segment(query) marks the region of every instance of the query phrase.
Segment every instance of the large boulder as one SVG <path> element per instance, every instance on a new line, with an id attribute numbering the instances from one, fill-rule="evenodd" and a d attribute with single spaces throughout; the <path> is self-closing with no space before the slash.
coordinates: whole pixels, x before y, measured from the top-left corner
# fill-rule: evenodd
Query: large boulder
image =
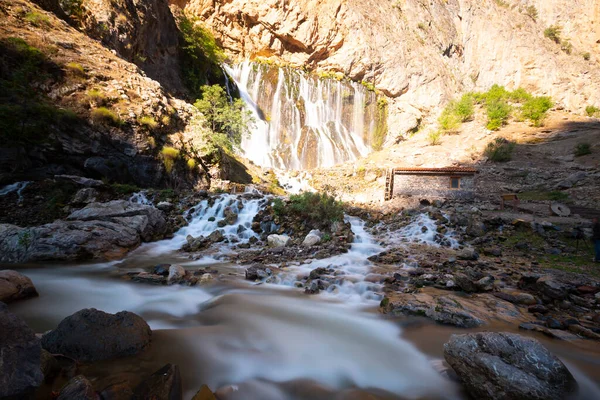
<path id="1" fill-rule="evenodd" d="M 41 368 L 41 350 L 40 342 L 33 331 L 18 317 L 9 311 L 6 305 L 0 302 L 0 398 L 11 396 L 18 397 L 32 391 L 41 384 L 44 378 Z"/>
<path id="2" fill-rule="evenodd" d="M 485 332 L 457 335 L 452 335 L 449 342 L 444 345 L 444 357 L 457 374 L 466 389 L 473 398 L 483 400 L 559 400 L 564 399 L 577 388 L 576 382 L 571 374 L 561 361 L 536 340 L 516 334 Z"/>
<path id="3" fill-rule="evenodd" d="M 311 230 L 307 236 L 305 238 L 302 244 L 308 247 L 313 246 L 320 243 L 321 241 L 321 232 L 318 230 Z"/>
<path id="4" fill-rule="evenodd" d="M 0 262 L 25 262 L 49 260 L 77 260 L 94 258 L 107 259 L 120 258 L 129 250 L 139 245 L 142 240 L 147 241 L 162 238 L 166 231 L 166 223 L 163 213 L 151 206 L 131 203 L 127 201 L 118 200 L 105 203 L 92 203 L 68 216 L 68 221 L 58 221 L 37 227 L 23 228 L 8 224 L 0 224 Z"/>
<path id="5" fill-rule="evenodd" d="M 94 361 L 134 355 L 146 348 L 150 344 L 152 332 L 147 323 L 139 316 L 131 312 L 123 311 L 116 314 L 111 314 L 95 309 L 83 309 L 61 321 L 57 328 L 42 337 L 42 347 L 52 353 L 59 353 L 83 361 Z"/>
<path id="6" fill-rule="evenodd" d="M 0 302 L 8 303 L 14 301 L 38 296 L 37 290 L 30 279 L 16 271 L 12 270 L 0 270 Z"/>
<path id="7" fill-rule="evenodd" d="M 141 382 L 134 390 L 133 400 L 144 400 L 148 399 L 159 400 L 182 400 L 182 383 L 178 365 L 168 364 L 163 367 L 154 373 L 148 378 Z"/>
<path id="8" fill-rule="evenodd" d="M 285 235 L 272 234 L 267 237 L 267 239 L 268 245 L 272 247 L 283 247 L 287 246 L 291 243 L 291 239 L 289 236 Z"/>
<path id="9" fill-rule="evenodd" d="M 74 212 L 67 217 L 68 220 L 85 221 L 109 221 L 133 228 L 138 232 L 143 241 L 147 241 L 162 238 L 166 231 L 166 222 L 163 213 L 155 207 L 149 205 L 134 203 L 124 200 L 116 200 L 104 203 L 92 203 L 81 209 Z"/>

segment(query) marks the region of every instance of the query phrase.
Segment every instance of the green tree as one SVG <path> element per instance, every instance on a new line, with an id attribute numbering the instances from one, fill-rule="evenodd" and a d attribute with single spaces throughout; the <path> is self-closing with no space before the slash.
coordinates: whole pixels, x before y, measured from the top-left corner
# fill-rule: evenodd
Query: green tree
<path id="1" fill-rule="evenodd" d="M 215 141 L 226 148 L 231 151 L 235 148 L 239 148 L 243 136 L 249 133 L 251 128 L 255 122 L 250 111 L 246 109 L 244 102 L 240 99 L 236 99 L 231 102 L 228 101 L 225 91 L 220 85 L 205 85 L 201 87 L 202 98 L 198 99 L 194 105 L 205 117 L 206 122 L 209 128 L 216 134 Z M 224 135 L 228 140 L 222 140 Z"/>

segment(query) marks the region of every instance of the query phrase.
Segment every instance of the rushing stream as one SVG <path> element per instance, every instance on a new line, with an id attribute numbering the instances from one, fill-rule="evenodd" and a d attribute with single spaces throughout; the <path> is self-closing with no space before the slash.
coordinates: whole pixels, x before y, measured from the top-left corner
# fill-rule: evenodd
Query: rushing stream
<path id="1" fill-rule="evenodd" d="M 241 279 L 245 267 L 219 260 L 219 254 L 227 253 L 231 244 L 223 243 L 215 254 L 196 260 L 185 259 L 177 252 L 188 234 L 195 236 L 208 234 L 218 228 L 215 221 L 222 217 L 225 207 L 242 206 L 237 224 L 225 228 L 225 235 L 231 243 L 247 242 L 255 233 L 249 228 L 253 218 L 269 199 L 229 195 L 223 195 L 213 201 L 204 200 L 186 214 L 189 223 L 171 239 L 143 245 L 120 262 L 87 265 L 34 268 L 23 271 L 36 285 L 41 297 L 12 304 L 11 309 L 25 319 L 34 330 L 40 333 L 53 328 L 65 317 L 83 308 L 92 307 L 113 313 L 126 309 L 141 315 L 154 330 L 152 347 L 140 356 L 95 364 L 86 371 L 100 377 L 118 373 L 149 374 L 168 362 L 180 365 L 186 400 L 204 383 L 217 390 L 220 399 L 268 400 L 305 399 L 462 399 L 459 389 L 438 371 L 443 342 L 458 329 L 437 327 L 431 324 L 403 327 L 407 320 L 387 320 L 374 311 L 381 297 L 380 287 L 367 279 L 371 264 L 366 258 L 383 249 L 365 229 L 362 220 L 347 216 L 356 237 L 348 253 L 307 263 L 291 265 L 268 283 L 257 284 Z M 162 262 L 179 262 L 187 268 L 219 270 L 222 279 L 200 287 L 147 285 L 121 280 L 119 273 L 151 266 Z M 554 343 L 552 349 L 569 363 L 582 388 L 581 400 L 600 394 L 592 381 L 598 378 L 598 358 L 585 356 L 587 350 Z M 294 287 L 298 274 L 306 274 L 318 267 L 330 267 L 344 276 L 343 283 L 331 286 L 319 295 L 307 296 Z M 422 224 L 434 230 L 433 222 L 423 218 L 414 222 L 420 227 L 399 234 L 406 241 L 425 241 L 430 239 Z M 587 378 L 580 369 L 592 374 Z"/>

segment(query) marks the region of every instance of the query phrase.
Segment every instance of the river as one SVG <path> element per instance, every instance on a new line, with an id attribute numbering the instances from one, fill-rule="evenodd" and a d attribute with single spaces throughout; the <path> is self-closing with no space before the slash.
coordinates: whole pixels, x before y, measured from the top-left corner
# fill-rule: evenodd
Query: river
<path id="1" fill-rule="evenodd" d="M 199 235 L 214 230 L 212 217 L 220 217 L 224 205 L 241 201 L 240 224 L 248 226 L 265 199 L 248 200 L 225 194 L 213 203 L 201 203 L 187 215 L 191 223 L 170 239 L 144 245 L 121 261 L 97 264 L 51 266 L 28 268 L 22 271 L 32 279 L 40 297 L 10 305 L 11 310 L 22 317 L 37 333 L 55 328 L 62 319 L 83 308 L 93 307 L 111 313 L 126 310 L 137 313 L 146 320 L 154 331 L 152 347 L 138 356 L 83 367 L 85 375 L 94 377 L 99 385 L 121 377 L 148 375 L 167 363 L 175 363 L 180 367 L 186 400 L 203 384 L 208 384 L 223 399 L 265 400 L 308 399 L 464 399 L 457 386 L 442 374 L 443 345 L 452 333 L 463 333 L 467 330 L 439 326 L 418 318 L 389 318 L 377 312 L 381 295 L 379 285 L 363 280 L 371 268 L 367 257 L 384 249 L 364 228 L 364 223 L 356 217 L 347 217 L 356 236 L 349 253 L 304 264 L 292 265 L 270 283 L 256 283 L 243 280 L 244 266 L 218 260 L 220 254 L 229 252 L 227 243 L 216 253 L 193 261 L 177 252 L 187 234 Z M 536 335 L 566 363 L 579 382 L 581 389 L 576 400 L 600 399 L 600 349 L 591 340 L 576 344 L 548 340 Z M 120 276 L 126 271 L 140 270 L 163 262 L 179 263 L 189 269 L 217 270 L 221 275 L 214 283 L 202 286 L 155 286 L 125 281 Z M 294 287 L 295 277 L 321 266 L 332 266 L 347 277 L 344 284 L 310 297 Z M 230 229 L 225 235 L 246 242 L 254 233 Z M 507 325 L 484 326 L 485 330 L 515 330 Z"/>

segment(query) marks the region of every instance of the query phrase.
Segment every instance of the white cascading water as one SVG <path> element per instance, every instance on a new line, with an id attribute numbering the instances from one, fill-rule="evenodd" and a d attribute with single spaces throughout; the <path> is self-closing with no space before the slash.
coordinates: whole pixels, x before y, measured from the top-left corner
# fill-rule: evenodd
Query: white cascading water
<path id="1" fill-rule="evenodd" d="M 22 196 L 22 192 L 27 186 L 30 182 L 31 181 L 24 181 L 22 182 L 18 182 L 4 186 L 4 187 L 0 188 L 0 196 L 4 196 L 10 194 L 8 193 L 16 192 L 18 196 L 18 203 L 22 202 L 23 197 Z"/>
<path id="2" fill-rule="evenodd" d="M 386 243 L 391 244 L 414 243 L 423 244 L 436 247 L 443 246 L 455 249 L 459 247 L 459 242 L 455 239 L 453 231 L 449 230 L 444 234 L 438 233 L 438 226 L 435 220 L 431 218 L 428 214 L 422 213 L 413 218 L 409 224 L 396 231 L 389 232 L 385 239 Z"/>
<path id="3" fill-rule="evenodd" d="M 320 79 L 291 68 L 267 66 L 246 61 L 233 67 L 225 66 L 227 72 L 234 80 L 243 99 L 251 111 L 256 122 L 250 137 L 243 137 L 241 146 L 247 158 L 261 166 L 287 170 L 296 170 L 331 166 L 367 155 L 371 150 L 369 143 L 375 127 L 375 122 L 371 116 L 367 122 L 365 117 L 367 104 L 375 104 L 376 95 L 366 90 L 361 84 L 353 82 L 343 82 L 333 79 Z M 273 80 L 273 69 L 277 70 L 276 84 Z"/>

